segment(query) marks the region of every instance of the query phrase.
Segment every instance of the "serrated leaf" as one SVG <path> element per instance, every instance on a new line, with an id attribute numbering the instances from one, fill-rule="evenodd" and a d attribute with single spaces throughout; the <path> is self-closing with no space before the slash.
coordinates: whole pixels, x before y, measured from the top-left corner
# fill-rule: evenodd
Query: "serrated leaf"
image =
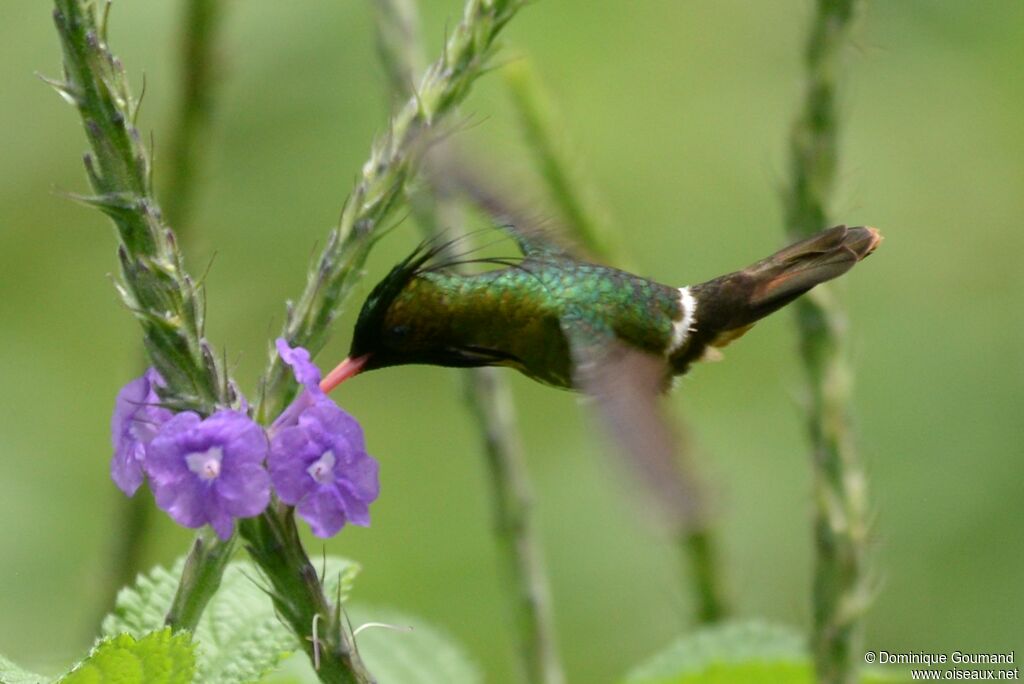
<path id="1" fill-rule="evenodd" d="M 268 595 L 264 592 L 262 576 L 254 564 L 247 561 L 232 561 L 226 569 L 219 589 L 204 612 L 194 636 L 197 647 L 197 681 L 212 684 L 241 684 L 257 680 L 272 669 L 297 646 L 295 637 L 278 618 Z M 135 586 L 119 593 L 114 612 L 103 621 L 103 632 L 108 635 L 123 632 L 138 635 L 163 625 L 163 619 L 173 599 L 183 561 L 179 561 L 172 572 L 159 567 L 139 578 Z M 348 596 L 359 568 L 358 564 L 343 558 L 327 558 L 325 589 L 331 600 L 336 596 L 340 579 L 342 600 Z"/>
<path id="2" fill-rule="evenodd" d="M 101 628 L 102 636 L 113 636 L 124 632 L 138 637 L 161 628 L 174 596 L 184 563 L 184 558 L 177 560 L 170 570 L 161 566 L 157 566 L 147 573 L 138 575 L 135 585 L 122 588 L 118 593 L 113 611 L 104 618 Z"/>
<path id="3" fill-rule="evenodd" d="M 412 631 L 397 631 L 384 628 L 369 628 L 360 632 L 355 640 L 363 662 L 378 684 L 479 684 L 483 679 L 479 669 L 457 642 L 443 631 L 419 619 L 392 609 L 381 609 L 359 604 L 346 605 L 349 621 L 356 628 L 368 622 L 378 622 L 403 628 L 412 626 Z M 312 683 L 318 681 L 308 659 L 303 654 L 297 654 L 287 660 L 282 669 L 263 680 L 265 684 L 291 684 Z"/>
<path id="4" fill-rule="evenodd" d="M 744 622 L 714 626 L 683 637 L 632 671 L 625 680 L 625 684 L 732 684 L 736 682 L 747 684 L 811 684 L 815 681 L 813 664 L 807 651 L 805 638 L 790 628 L 758 622 Z M 875 668 L 862 671 L 860 681 L 864 684 L 877 684 L 906 681 L 904 673 Z"/>
<path id="5" fill-rule="evenodd" d="M 0 654 L 0 681 L 4 684 L 39 684 L 50 681 L 51 678 L 36 674 L 23 669 Z"/>
<path id="6" fill-rule="evenodd" d="M 221 587 L 204 612 L 195 633 L 200 655 L 197 680 L 214 684 L 239 684 L 256 680 L 276 666 L 278 662 L 296 647 L 296 639 L 280 621 L 274 612 L 270 599 L 261 588 L 263 582 L 254 565 L 246 562 L 232 562 L 225 571 Z"/>
<path id="7" fill-rule="evenodd" d="M 102 684 L 112 682 L 145 682 L 149 684 L 191 684 L 195 671 L 195 658 L 190 635 L 184 631 L 173 635 L 169 627 L 146 635 L 139 639 L 129 634 L 122 634 L 106 639 L 95 646 L 89 656 L 70 673 L 60 680 L 60 684 Z"/>

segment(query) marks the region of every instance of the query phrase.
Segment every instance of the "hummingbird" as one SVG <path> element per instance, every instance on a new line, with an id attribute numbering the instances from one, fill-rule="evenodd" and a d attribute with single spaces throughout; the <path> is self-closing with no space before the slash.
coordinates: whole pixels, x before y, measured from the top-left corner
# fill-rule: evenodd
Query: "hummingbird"
<path id="1" fill-rule="evenodd" d="M 442 258 L 450 245 L 425 242 L 398 264 L 374 287 L 358 314 L 349 356 L 325 377 L 321 386 L 326 393 L 357 373 L 406 364 L 425 364 L 452 367 L 503 366 L 513 368 L 535 380 L 556 387 L 587 391 L 609 361 L 631 356 L 647 360 L 651 386 L 660 391 L 668 390 L 674 377 L 684 375 L 696 361 L 719 358 L 720 349 L 746 333 L 755 323 L 821 283 L 839 277 L 875 250 L 882 238 L 876 228 L 837 226 L 803 239 L 743 269 L 695 285 L 674 287 L 607 266 L 583 261 L 541 233 L 510 230 L 523 255 L 518 261 L 481 259 L 504 267 L 468 275 L 454 269 L 463 262 Z"/>
<path id="2" fill-rule="evenodd" d="M 452 367 L 505 366 L 550 386 L 580 391 L 594 400 L 623 458 L 645 483 L 661 513 L 659 518 L 677 532 L 695 531 L 703 524 L 702 494 L 687 466 L 675 433 L 661 409 L 660 396 L 697 361 L 720 358 L 720 349 L 746 333 L 756 322 L 820 284 L 842 275 L 875 250 L 882 238 L 876 228 L 839 225 L 803 239 L 747 267 L 695 285 L 674 287 L 610 267 L 582 260 L 540 231 L 507 229 L 523 253 L 520 259 L 477 259 L 501 267 L 470 275 L 457 270 L 466 260 L 446 256 L 450 244 L 426 241 L 398 264 L 373 288 L 357 317 L 349 356 L 322 379 L 321 388 L 326 394 L 358 373 L 410 363 Z"/>

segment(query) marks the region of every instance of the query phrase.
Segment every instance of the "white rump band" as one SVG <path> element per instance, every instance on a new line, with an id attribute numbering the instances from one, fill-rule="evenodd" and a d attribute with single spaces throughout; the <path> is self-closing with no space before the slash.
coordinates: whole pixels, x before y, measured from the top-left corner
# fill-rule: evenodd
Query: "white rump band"
<path id="1" fill-rule="evenodd" d="M 688 287 L 679 288 L 682 313 L 681 319 L 673 323 L 672 341 L 668 351 L 668 355 L 675 353 L 684 345 L 690 334 L 696 330 L 696 300 Z"/>

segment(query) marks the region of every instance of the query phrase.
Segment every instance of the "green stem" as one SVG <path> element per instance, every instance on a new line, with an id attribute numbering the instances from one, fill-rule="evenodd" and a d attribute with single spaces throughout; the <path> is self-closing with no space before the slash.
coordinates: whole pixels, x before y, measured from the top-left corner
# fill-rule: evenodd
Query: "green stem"
<path id="1" fill-rule="evenodd" d="M 682 421 L 682 429 L 678 430 L 677 451 L 678 476 L 685 482 L 685 490 L 693 492 L 695 504 L 680 529 L 679 543 L 686 572 L 685 580 L 696 608 L 696 616 L 699 624 L 717 623 L 729 615 L 729 603 L 725 577 L 719 554 L 719 544 L 704 482 L 698 475 L 693 454 L 695 450 L 691 433 Z"/>
<path id="2" fill-rule="evenodd" d="M 855 445 L 850 415 L 850 371 L 845 353 L 844 312 L 826 285 L 795 302 L 801 354 L 809 385 L 808 427 L 812 444 L 815 497 L 815 562 L 813 596 L 813 650 L 818 682 L 830 684 L 851 684 L 857 680 L 862 618 L 869 602 L 866 576 L 867 502 L 865 475 Z M 857 6 L 857 0 L 819 0 L 806 52 L 807 88 L 803 109 L 794 125 L 791 140 L 791 183 L 786 200 L 786 224 L 793 238 L 809 235 L 828 225 L 827 206 L 833 189 L 838 157 L 838 113 L 836 103 L 837 77 Z"/>
<path id="3" fill-rule="evenodd" d="M 164 224 L 150 182 L 150 163 L 134 123 L 138 103 L 131 96 L 122 64 L 107 48 L 105 18 L 100 22 L 93 11 L 78 0 L 56 0 L 54 19 L 63 46 L 65 81 L 53 85 L 78 108 L 93 152 L 85 157 L 87 173 L 95 195 L 81 199 L 103 210 L 114 222 L 122 243 L 119 253 L 124 284 L 118 288 L 124 301 L 142 325 L 149 358 L 167 381 L 164 402 L 178 409 L 192 409 L 208 415 L 217 405 L 230 405 L 235 397 L 213 354 L 203 338 L 203 295 L 185 270 L 173 231 Z M 231 548 L 201 539 L 196 543 L 169 619 L 171 625 L 192 627 L 220 581 L 220 572 Z"/>
<path id="4" fill-rule="evenodd" d="M 205 530 L 196 537 L 186 561 L 175 596 L 165 618 L 165 624 L 177 630 L 181 629 L 195 631 L 203 611 L 219 587 L 224 570 L 234 551 L 236 536 L 223 542 Z"/>
<path id="5" fill-rule="evenodd" d="M 153 504 L 149 497 L 140 492 L 134 497 L 124 497 L 118 490 L 110 523 L 112 532 L 109 551 L 101 561 L 106 565 L 100 591 L 100 599 L 96 607 L 98 613 L 88 625 L 90 639 L 94 637 L 96 627 L 110 611 L 115 604 L 117 595 L 122 587 L 130 586 L 142 569 L 142 562 L 146 536 L 152 518 Z"/>
<path id="6" fill-rule="evenodd" d="M 387 74 L 389 85 L 389 94 L 394 104 L 403 104 L 415 91 L 417 78 L 425 68 L 425 59 L 423 54 L 416 0 L 373 0 L 378 54 Z"/>
<path id="7" fill-rule="evenodd" d="M 196 187 L 197 169 L 201 164 L 202 141 L 209 126 L 212 112 L 212 65 L 219 18 L 218 3 L 214 0 L 188 0 L 184 5 L 184 15 L 180 31 L 183 47 L 180 66 L 181 81 L 175 129 L 170 144 L 171 174 L 166 193 L 165 216 L 170 224 L 178 226 L 177 235 L 179 244 L 184 244 L 186 227 L 191 216 Z M 109 566 L 100 604 L 101 619 L 113 604 L 120 588 L 131 583 L 140 571 L 145 537 L 150 526 L 154 505 L 149 497 L 140 495 L 129 498 L 118 497 L 113 526 L 116 530 L 109 558 Z"/>
<path id="8" fill-rule="evenodd" d="M 247 550 L 271 583 L 271 595 L 276 611 L 299 638 L 300 645 L 312 662 L 321 681 L 327 684 L 367 684 L 375 681 L 363 665 L 354 647 L 354 640 L 340 603 L 332 603 L 325 595 L 321 579 L 304 551 L 294 520 L 293 509 L 273 502 L 266 513 L 256 518 L 240 521 L 239 530 L 247 545 Z"/>
<path id="9" fill-rule="evenodd" d="M 63 46 L 65 82 L 53 84 L 79 110 L 93 153 L 85 155 L 86 169 L 95 195 L 79 199 L 99 208 L 112 219 L 122 242 L 119 252 L 123 285 L 119 289 L 122 299 L 142 325 L 149 358 L 166 380 L 165 402 L 178 409 L 192 409 L 208 415 L 219 405 L 230 405 L 235 398 L 225 375 L 203 337 L 203 294 L 185 270 L 173 231 L 165 224 L 150 183 L 150 163 L 134 121 L 138 104 L 131 96 L 122 64 L 106 47 L 106 25 L 80 0 L 56 0 L 54 19 Z"/>

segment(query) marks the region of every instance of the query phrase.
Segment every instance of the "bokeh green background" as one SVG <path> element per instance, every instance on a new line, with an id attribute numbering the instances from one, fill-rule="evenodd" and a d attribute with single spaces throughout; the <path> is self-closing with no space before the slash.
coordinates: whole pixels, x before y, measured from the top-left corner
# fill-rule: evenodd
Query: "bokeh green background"
<path id="1" fill-rule="evenodd" d="M 839 289 L 848 305 L 859 440 L 870 477 L 873 516 L 872 559 L 879 592 L 867 622 L 867 646 L 893 651 L 1010 650 L 1024 647 L 1024 268 L 1024 40 L 1024 4 L 949 2 L 871 2 L 857 34 L 842 100 L 845 129 L 835 220 L 880 226 L 887 239 L 877 255 L 849 275 Z M 91 636 L 120 495 L 108 479 L 109 419 L 114 393 L 138 371 L 138 330 L 112 290 L 115 239 L 105 219 L 59 195 L 87 187 L 79 158 L 86 145 L 76 114 L 32 75 L 59 73 L 58 47 L 46 2 L 13 0 L 0 27 L 0 379 L 0 652 L 28 665 L 58 669 L 81 654 Z M 530 5 L 508 28 L 506 57 L 528 53 L 555 95 L 575 160 L 592 181 L 641 272 L 668 283 L 697 282 L 761 257 L 781 245 L 780 192 L 786 178 L 785 136 L 802 93 L 800 58 L 811 2 L 546 0 Z M 188 250 L 192 272 L 208 271 L 209 337 L 229 357 L 235 377 L 251 392 L 288 297 L 299 293 L 310 256 L 333 220 L 388 110 L 367 1 L 228 2 L 218 113 Z M 485 475 L 454 371 L 410 368 L 361 376 L 338 395 L 363 422 L 372 452 L 381 460 L 383 486 L 371 529 L 347 529 L 325 546 L 364 563 L 356 597 L 417 613 L 458 636 L 495 682 L 514 681 L 508 615 L 498 583 Z M 607 682 L 692 624 L 677 559 L 628 503 L 598 435 L 573 397 L 514 377 L 565 658 L 573 682 Z M 702 469 L 714 486 L 729 584 L 738 614 L 806 626 L 811 561 L 808 457 L 800 417 L 802 388 L 790 316 L 778 314 L 728 350 L 726 363 L 698 368 L 670 401 L 698 433 Z M 141 127 L 155 131 L 158 181 L 172 113 L 179 4 L 121 1 L 114 6 L 111 39 L 138 89 L 144 71 L 149 85 Z M 473 124 L 460 138 L 530 202 L 542 200 L 499 77 L 480 80 L 461 115 Z M 161 519 L 147 539 L 146 562 L 166 563 L 185 550 L 192 535 Z M 417 240 L 409 224 L 390 236 L 373 255 L 361 293 Z M 422 3 L 431 54 L 461 8 L 450 0 Z M 337 361 L 348 345 L 351 309 L 320 361 Z"/>

